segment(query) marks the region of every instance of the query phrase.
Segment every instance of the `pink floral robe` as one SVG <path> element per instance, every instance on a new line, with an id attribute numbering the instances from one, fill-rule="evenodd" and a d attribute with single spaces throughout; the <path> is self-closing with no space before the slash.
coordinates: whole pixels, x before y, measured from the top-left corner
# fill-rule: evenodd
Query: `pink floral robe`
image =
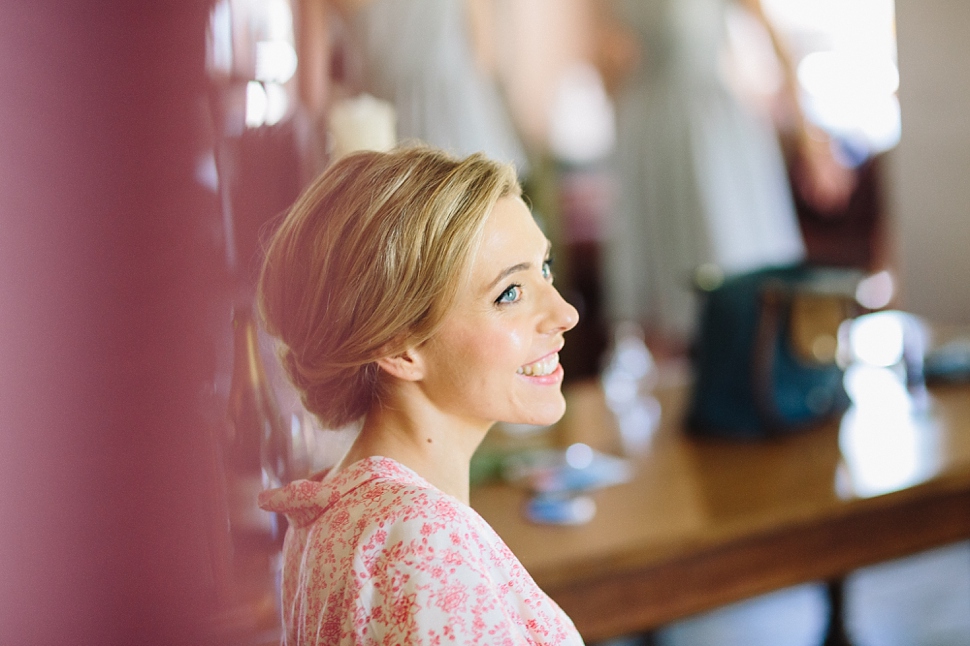
<path id="1" fill-rule="evenodd" d="M 260 505 L 265 509 L 286 514 L 292 525 L 285 540 L 282 587 L 286 645 L 453 645 L 583 644 L 570 619 L 536 584 L 497 534 L 473 509 L 435 488 L 411 470 L 390 458 L 373 457 L 357 462 L 324 481 L 300 480 L 280 489 L 261 493 Z"/>

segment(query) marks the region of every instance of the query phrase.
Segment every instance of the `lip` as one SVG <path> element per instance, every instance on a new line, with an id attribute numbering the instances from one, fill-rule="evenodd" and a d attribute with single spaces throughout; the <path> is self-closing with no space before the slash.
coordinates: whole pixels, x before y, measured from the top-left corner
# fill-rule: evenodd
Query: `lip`
<path id="1" fill-rule="evenodd" d="M 536 385 L 556 385 L 562 382 L 564 375 L 564 371 L 561 364 L 558 364 L 553 372 L 547 375 L 539 376 L 530 376 L 522 374 L 517 374 L 516 376 Z"/>
<path id="2" fill-rule="evenodd" d="M 554 385 L 562 382 L 564 375 L 564 371 L 560 362 L 553 371 L 553 372 L 547 375 L 537 376 L 533 376 L 522 374 L 517 374 L 517 376 L 537 385 Z M 564 346 L 562 343 L 558 348 L 524 365 L 528 365 L 540 361 L 544 360 L 549 357 L 560 352 Z"/>
<path id="3" fill-rule="evenodd" d="M 554 354 L 561 352 L 565 344 L 560 344 L 557 348 L 538 358 L 530 361 L 522 365 L 529 365 L 544 360 Z"/>

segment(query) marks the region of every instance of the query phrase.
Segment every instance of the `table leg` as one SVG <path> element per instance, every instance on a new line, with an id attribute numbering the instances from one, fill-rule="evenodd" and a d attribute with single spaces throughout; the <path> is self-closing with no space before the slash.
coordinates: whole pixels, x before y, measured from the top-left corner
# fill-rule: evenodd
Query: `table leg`
<path id="1" fill-rule="evenodd" d="M 844 579 L 839 578 L 827 582 L 827 593 L 830 609 L 830 616 L 823 646 L 852 646 L 852 643 L 846 631 L 844 619 Z"/>

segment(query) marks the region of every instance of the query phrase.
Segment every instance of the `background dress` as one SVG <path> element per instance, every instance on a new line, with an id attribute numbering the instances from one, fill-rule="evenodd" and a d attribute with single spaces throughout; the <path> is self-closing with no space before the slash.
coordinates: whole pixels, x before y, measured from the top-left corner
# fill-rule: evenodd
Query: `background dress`
<path id="1" fill-rule="evenodd" d="M 613 15 L 634 32 L 641 47 L 641 61 L 617 99 L 617 177 L 621 187 L 606 256 L 606 291 L 609 314 L 613 320 L 635 320 L 674 337 L 686 338 L 693 329 L 695 306 L 691 283 L 694 270 L 703 263 L 715 263 L 728 275 L 762 266 L 801 260 L 805 254 L 781 152 L 771 125 L 745 110 L 723 81 L 718 62 L 726 37 L 725 14 L 729 0 L 614 0 Z"/>
<path id="2" fill-rule="evenodd" d="M 467 6 L 465 0 L 371 0 L 358 9 L 349 20 L 349 34 L 359 60 L 358 76 L 364 91 L 393 104 L 397 112 L 398 137 L 402 140 L 417 139 L 462 156 L 479 151 L 498 161 L 514 163 L 521 176 L 527 169 L 527 158 L 497 85 L 477 64 L 472 44 Z"/>
<path id="3" fill-rule="evenodd" d="M 265 509 L 286 514 L 290 524 L 283 550 L 282 603 L 286 645 L 314 645 L 423 644 L 582 645 L 581 639 L 570 619 L 535 583 L 501 539 L 480 516 L 469 507 L 437 489 L 408 468 L 389 458 L 370 456 L 321 481 L 301 480 L 260 495 L 260 505 Z"/>

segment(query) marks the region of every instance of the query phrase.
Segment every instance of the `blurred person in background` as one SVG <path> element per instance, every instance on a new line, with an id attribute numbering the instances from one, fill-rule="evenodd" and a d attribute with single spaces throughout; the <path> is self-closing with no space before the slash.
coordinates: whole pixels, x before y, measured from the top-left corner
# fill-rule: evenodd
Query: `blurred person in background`
<path id="1" fill-rule="evenodd" d="M 492 32 L 493 9 L 489 0 L 332 0 L 346 20 L 350 53 L 348 67 L 349 82 L 358 89 L 391 103 L 396 110 L 398 139 L 418 140 L 459 155 L 481 152 L 494 159 L 515 164 L 520 175 L 528 171 L 528 159 L 494 75 Z"/>
<path id="2" fill-rule="evenodd" d="M 766 19 L 757 0 L 599 0 L 596 4 L 601 29 L 600 68 L 617 101 L 617 136 L 616 173 L 620 188 L 606 255 L 605 290 L 609 317 L 614 321 L 631 320 L 643 325 L 654 345 L 673 352 L 683 351 L 690 339 L 696 315 L 694 276 L 702 265 L 729 275 L 769 266 L 802 262 L 806 254 L 775 125 L 786 130 L 797 148 L 794 175 L 799 192 L 819 210 L 834 212 L 843 207 L 855 185 L 852 173 L 832 157 L 828 137 L 808 124 L 798 107 L 794 72 L 784 47 Z M 770 109 L 759 113 L 731 70 L 731 23 L 762 35 L 781 79 Z"/>

